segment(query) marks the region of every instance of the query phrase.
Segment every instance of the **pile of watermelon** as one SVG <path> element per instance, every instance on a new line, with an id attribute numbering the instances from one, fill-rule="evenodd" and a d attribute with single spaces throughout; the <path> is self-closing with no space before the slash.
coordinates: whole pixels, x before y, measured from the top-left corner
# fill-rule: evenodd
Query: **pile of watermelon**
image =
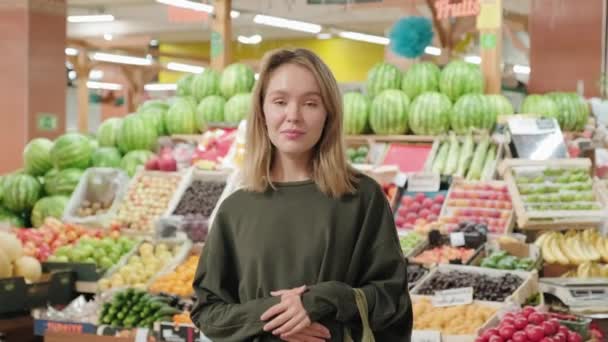
<path id="1" fill-rule="evenodd" d="M 543 95 L 537 94 L 528 95 L 523 101 L 520 109 L 520 113 L 531 114 L 539 114 L 544 117 L 555 118 L 563 131 L 583 131 L 588 122 L 590 113 L 589 107 L 584 98 L 575 93 L 559 92 L 551 92 Z"/>

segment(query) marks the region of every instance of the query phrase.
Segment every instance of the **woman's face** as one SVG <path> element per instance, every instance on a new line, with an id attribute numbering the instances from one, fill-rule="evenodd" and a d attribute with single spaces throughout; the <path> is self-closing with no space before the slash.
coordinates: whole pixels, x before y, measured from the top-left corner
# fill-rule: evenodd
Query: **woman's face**
<path id="1" fill-rule="evenodd" d="M 304 67 L 288 63 L 277 68 L 270 76 L 263 104 L 263 109 L 269 138 L 277 150 L 281 153 L 298 157 L 309 153 L 320 139 L 323 130 L 327 115 L 321 96 L 319 87 L 312 73 Z"/>

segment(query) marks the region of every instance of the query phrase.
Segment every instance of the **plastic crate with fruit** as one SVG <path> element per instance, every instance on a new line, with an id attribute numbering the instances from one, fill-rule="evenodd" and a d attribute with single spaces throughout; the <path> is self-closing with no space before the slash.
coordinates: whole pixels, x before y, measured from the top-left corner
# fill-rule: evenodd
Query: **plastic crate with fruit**
<path id="1" fill-rule="evenodd" d="M 512 231 L 514 221 L 511 197 L 509 190 L 505 182 L 501 181 L 484 181 L 472 182 L 460 180 L 454 180 L 448 194 L 439 219 L 446 232 L 451 232 L 457 229 L 460 222 L 469 222 L 485 224 L 490 234 L 505 234 Z"/>

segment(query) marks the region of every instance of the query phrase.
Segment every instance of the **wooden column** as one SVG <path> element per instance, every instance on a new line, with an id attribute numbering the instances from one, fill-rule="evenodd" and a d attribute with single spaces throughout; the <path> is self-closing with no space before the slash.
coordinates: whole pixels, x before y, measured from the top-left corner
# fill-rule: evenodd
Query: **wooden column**
<path id="1" fill-rule="evenodd" d="M 89 131 L 89 93 L 87 85 L 89 78 L 89 73 L 92 67 L 89 64 L 86 49 L 80 49 L 79 53 L 77 57 L 77 62 L 74 66 L 77 76 L 77 97 L 78 119 L 78 131 L 86 135 Z"/>
<path id="2" fill-rule="evenodd" d="M 485 87 L 486 93 L 491 94 L 498 94 L 501 90 L 501 83 L 502 69 L 501 65 L 502 59 L 502 0 L 481 0 L 481 5 L 480 12 L 477 19 L 477 29 L 479 30 L 480 44 L 481 69 L 484 75 Z"/>
<path id="3" fill-rule="evenodd" d="M 215 10 L 212 22 L 211 45 L 210 57 L 211 61 L 211 67 L 217 70 L 221 70 L 231 63 L 231 43 L 232 37 L 231 22 L 231 18 L 230 14 L 231 10 L 231 0 L 217 0 L 213 2 Z"/>

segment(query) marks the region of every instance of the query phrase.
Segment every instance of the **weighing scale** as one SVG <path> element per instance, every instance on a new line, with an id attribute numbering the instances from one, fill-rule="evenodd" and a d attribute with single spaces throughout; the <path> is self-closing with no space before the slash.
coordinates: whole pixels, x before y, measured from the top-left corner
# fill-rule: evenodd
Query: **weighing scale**
<path id="1" fill-rule="evenodd" d="M 511 141 L 510 145 L 512 152 L 514 158 L 528 159 L 533 160 L 542 160 L 568 158 L 567 148 L 560 128 L 556 119 L 552 118 L 543 118 L 513 117 L 508 120 L 508 128 L 511 135 Z"/>
<path id="2" fill-rule="evenodd" d="M 553 295 L 563 302 L 569 308 L 572 313 L 595 319 L 603 319 L 608 318 L 608 279 L 604 278 L 591 278 L 587 279 L 565 278 L 541 278 L 539 282 L 539 292 Z"/>

